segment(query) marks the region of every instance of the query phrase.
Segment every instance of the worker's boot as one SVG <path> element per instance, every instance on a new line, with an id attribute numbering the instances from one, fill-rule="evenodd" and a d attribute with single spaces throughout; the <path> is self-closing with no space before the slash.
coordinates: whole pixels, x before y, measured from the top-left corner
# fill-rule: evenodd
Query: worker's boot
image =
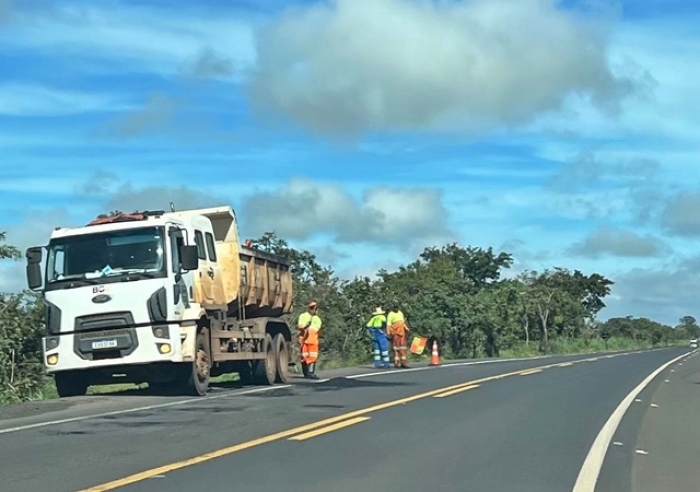
<path id="1" fill-rule="evenodd" d="M 306 376 L 310 379 L 319 379 L 317 375 L 315 373 L 315 362 L 310 364 L 309 365 L 308 372 L 308 376 Z"/>
<path id="2" fill-rule="evenodd" d="M 309 373 L 309 367 L 307 363 L 306 362 L 302 362 L 301 364 L 302 368 L 302 372 L 304 377 L 308 377 Z"/>

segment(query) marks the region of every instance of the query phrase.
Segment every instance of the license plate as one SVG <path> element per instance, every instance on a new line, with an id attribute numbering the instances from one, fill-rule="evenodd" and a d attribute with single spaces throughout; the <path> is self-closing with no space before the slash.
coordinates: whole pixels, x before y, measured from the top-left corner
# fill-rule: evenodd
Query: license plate
<path id="1" fill-rule="evenodd" d="M 92 342 L 92 349 L 101 349 L 116 348 L 118 345 L 117 340 L 99 340 L 101 341 L 96 341 Z"/>

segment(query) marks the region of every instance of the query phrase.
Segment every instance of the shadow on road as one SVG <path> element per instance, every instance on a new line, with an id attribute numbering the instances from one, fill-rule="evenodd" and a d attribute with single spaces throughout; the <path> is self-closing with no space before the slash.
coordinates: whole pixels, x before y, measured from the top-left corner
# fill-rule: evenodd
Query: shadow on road
<path id="1" fill-rule="evenodd" d="M 321 382 L 316 382 L 304 379 L 300 377 L 298 380 L 292 379 L 292 383 L 300 387 L 308 388 L 314 391 L 319 392 L 337 391 L 339 390 L 357 388 L 372 388 L 391 387 L 414 386 L 414 383 L 390 382 L 382 382 L 372 381 L 365 379 L 349 379 L 342 377 L 331 378 L 330 380 Z"/>

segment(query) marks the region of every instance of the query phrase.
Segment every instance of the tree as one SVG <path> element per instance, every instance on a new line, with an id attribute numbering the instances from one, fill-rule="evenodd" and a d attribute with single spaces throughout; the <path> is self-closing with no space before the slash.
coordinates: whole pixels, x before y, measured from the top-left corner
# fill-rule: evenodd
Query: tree
<path id="1" fill-rule="evenodd" d="M 678 326 L 686 331 L 690 338 L 697 338 L 700 334 L 700 328 L 697 323 L 696 319 L 692 316 L 687 315 L 679 319 L 680 325 Z"/>
<path id="2" fill-rule="evenodd" d="M 43 300 L 40 295 L 30 291 L 24 291 L 16 294 L 0 293 L 0 401 L 23 401 L 37 395 L 46 383 L 41 358 L 40 344 L 43 333 Z M 0 244 L 0 260 L 21 260 L 21 254 L 18 248 L 5 244 Z M 0 233 L 0 243 L 5 242 L 5 233 Z"/>
<path id="3" fill-rule="evenodd" d="M 5 259 L 21 259 L 21 253 L 19 249 L 13 246 L 1 243 L 6 242 L 6 232 L 0 232 L 0 260 Z"/>

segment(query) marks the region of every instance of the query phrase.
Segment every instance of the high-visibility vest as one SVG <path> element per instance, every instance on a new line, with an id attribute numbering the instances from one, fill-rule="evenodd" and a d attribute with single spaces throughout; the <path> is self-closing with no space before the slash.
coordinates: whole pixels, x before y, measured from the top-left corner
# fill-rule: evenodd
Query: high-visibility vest
<path id="1" fill-rule="evenodd" d="M 387 322 L 388 326 L 390 326 L 397 322 L 401 321 L 405 322 L 405 318 L 403 312 L 399 310 L 400 311 L 391 311 L 388 316 L 387 318 Z"/>
<path id="2" fill-rule="evenodd" d="M 396 335 L 400 336 L 404 336 L 408 328 L 406 324 L 405 318 L 403 313 L 399 310 L 390 312 L 388 316 L 388 327 L 387 331 L 388 335 L 394 336 Z"/>
<path id="3" fill-rule="evenodd" d="M 385 315 L 382 314 L 378 315 L 374 315 L 369 321 L 366 326 L 368 328 L 376 328 L 381 329 L 386 327 L 387 319 Z"/>
<path id="4" fill-rule="evenodd" d="M 298 321 L 298 327 L 300 331 L 304 330 L 306 325 L 310 323 L 310 325 L 307 331 L 308 335 L 305 343 L 314 344 L 318 344 L 318 333 L 322 326 L 322 322 L 321 318 L 317 315 L 312 315 L 308 312 L 304 312 L 299 316 Z"/>

